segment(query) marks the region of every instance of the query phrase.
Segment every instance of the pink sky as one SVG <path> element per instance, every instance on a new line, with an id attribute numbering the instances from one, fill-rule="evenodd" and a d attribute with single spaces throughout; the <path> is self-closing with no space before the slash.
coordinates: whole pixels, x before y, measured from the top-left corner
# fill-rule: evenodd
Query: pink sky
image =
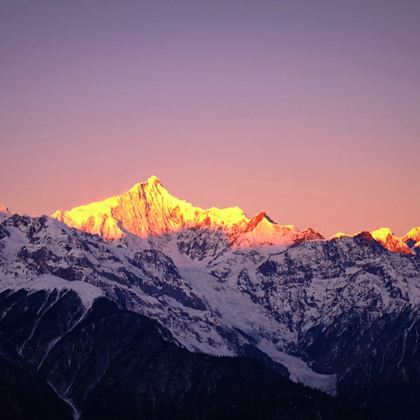
<path id="1" fill-rule="evenodd" d="M 311 226 L 327 236 L 338 231 L 353 232 L 388 225 L 399 235 L 420 223 L 420 189 L 418 179 L 420 156 L 420 3 L 412 1 L 359 1 L 340 7 L 332 2 L 245 1 L 209 2 L 179 1 L 173 7 L 159 2 L 124 1 L 106 4 L 94 1 L 84 2 L 5 2 L 0 11 L 0 54 L 2 58 L 0 112 L 1 177 L 0 198 L 12 210 L 37 215 L 71 207 L 120 193 L 153 174 L 158 176 L 171 193 L 202 207 L 239 205 L 250 215 L 264 209 L 278 223 Z"/>

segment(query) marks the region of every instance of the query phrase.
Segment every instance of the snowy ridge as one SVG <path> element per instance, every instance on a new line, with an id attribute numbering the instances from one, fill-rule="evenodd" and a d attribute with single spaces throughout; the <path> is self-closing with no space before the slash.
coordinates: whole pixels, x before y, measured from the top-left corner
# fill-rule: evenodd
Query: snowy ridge
<path id="1" fill-rule="evenodd" d="M 289 330 L 284 326 L 278 324 L 263 307 L 257 305 L 245 294 L 240 293 L 227 284 L 221 284 L 215 278 L 198 267 L 180 267 L 183 277 L 190 280 L 194 289 L 200 289 L 206 297 L 209 306 L 218 313 L 223 324 L 227 325 L 234 330 L 239 331 L 247 337 L 252 337 L 256 347 L 268 355 L 275 361 L 285 366 L 289 371 L 293 380 L 332 394 L 336 392 L 335 375 L 324 375 L 314 372 L 305 362 L 298 358 L 287 354 L 282 349 L 287 349 L 286 343 L 295 339 Z M 278 336 L 283 338 L 274 343 L 271 336 L 273 331 L 277 331 Z M 198 350 L 212 353 L 211 349 L 195 348 Z M 222 353 L 213 353 L 220 355 Z"/>
<path id="2" fill-rule="evenodd" d="M 12 277 L 2 274 L 0 281 L 0 291 L 4 290 L 23 289 L 34 291 L 44 290 L 51 291 L 55 290 L 60 291 L 74 291 L 80 298 L 87 310 L 92 306 L 93 301 L 97 298 L 106 295 L 101 289 L 86 282 L 80 281 L 68 281 L 52 275 L 46 274 L 35 276 Z"/>

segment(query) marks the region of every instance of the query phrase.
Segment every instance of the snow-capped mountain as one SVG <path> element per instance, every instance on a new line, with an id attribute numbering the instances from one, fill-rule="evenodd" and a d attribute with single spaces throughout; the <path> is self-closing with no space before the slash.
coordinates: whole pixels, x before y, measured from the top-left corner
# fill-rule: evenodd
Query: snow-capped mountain
<path id="1" fill-rule="evenodd" d="M 145 182 L 135 184 L 128 192 L 102 201 L 75 208 L 69 211 L 57 211 L 51 216 L 70 226 L 86 232 L 97 234 L 107 240 L 116 240 L 131 234 L 141 238 L 148 238 L 198 229 L 217 236 L 223 235 L 226 244 L 232 247 L 246 247 L 270 245 L 278 245 L 292 242 L 299 239 L 317 239 L 322 238 L 320 234 L 310 229 L 301 232 L 295 226 L 276 224 L 264 211 L 249 219 L 239 207 L 235 207 L 222 209 L 214 208 L 203 210 L 173 196 L 165 189 L 157 177 L 152 176 Z"/>
<path id="2" fill-rule="evenodd" d="M 401 239 L 395 236 L 390 228 L 381 228 L 371 232 L 372 237 L 383 245 L 387 249 L 392 252 L 408 254 L 413 253 L 402 238 Z"/>
<path id="3" fill-rule="evenodd" d="M 162 411 L 171 400 L 174 418 L 194 418 L 184 412 L 211 391 L 217 393 L 205 404 L 217 411 L 208 418 L 246 418 L 256 409 L 255 416 L 267 411 L 267 418 L 276 418 L 279 409 L 286 410 L 289 416 L 310 419 L 321 413 L 323 418 L 359 418 L 352 410 L 343 409 L 333 401 L 303 388 L 294 388 L 285 377 L 333 392 L 334 376 L 315 373 L 304 360 L 280 350 L 286 343 L 277 343 L 281 326 L 270 318 L 270 314 L 246 296 L 222 286 L 218 279 L 197 267 L 183 267 L 178 269 L 169 257 L 155 249 L 132 250 L 122 242 L 107 243 L 98 236 L 72 229 L 54 219 L 45 216 L 38 218 L 13 215 L 0 224 L 0 334 L 4 335 L 18 356 L 40 371 L 60 397 L 72 407 L 75 417 L 99 418 L 118 418 L 118 411 L 111 417 L 101 412 L 104 404 L 121 394 L 121 380 L 126 381 L 126 387 L 135 386 L 138 394 L 153 388 L 160 394 L 161 403 L 155 407 L 157 418 L 168 418 Z M 148 375 L 138 374 L 151 366 L 171 381 L 165 385 L 177 390 L 173 399 L 155 383 L 148 383 Z M 250 410 L 248 414 L 228 413 L 235 406 L 226 391 L 217 396 L 220 388 L 228 386 L 242 375 L 245 379 L 235 385 L 240 399 L 239 410 Z M 135 315 L 144 314 L 170 330 L 154 327 L 153 340 L 158 340 L 159 353 L 148 335 L 144 338 L 144 322 Z M 223 356 L 249 356 L 265 367 L 263 371 L 251 365 L 238 361 L 238 367 L 231 366 L 230 359 L 219 359 Z M 220 356 L 216 359 L 193 356 L 186 350 Z M 259 404 L 266 404 L 269 395 L 270 404 L 266 406 L 247 406 L 248 401 L 263 398 Z M 150 397 L 146 395 L 134 412 L 141 414 Z M 278 401 L 277 390 L 282 389 L 289 402 Z M 106 410 L 123 410 L 121 400 Z M 269 382 L 270 386 L 254 388 L 260 381 Z M 183 404 L 179 404 L 180 393 L 187 392 Z M 100 303 L 102 298 L 113 303 L 114 307 Z M 95 386 L 107 381 L 108 390 Z M 257 375 L 254 381 L 248 382 L 250 375 Z M 175 356 L 176 362 L 164 362 Z M 161 346 L 170 347 L 162 353 Z M 200 378 L 205 371 L 208 379 Z M 149 380 L 158 380 L 153 374 Z M 242 387 L 248 383 L 252 389 Z"/>
<path id="4" fill-rule="evenodd" d="M 169 328 L 176 339 L 188 349 L 217 355 L 239 355 L 255 346 L 254 337 L 261 336 L 264 353 L 271 352 L 273 360 L 280 363 L 289 364 L 294 378 L 320 388 L 333 391 L 333 378 L 315 373 L 302 361 L 283 353 L 283 347 L 291 337 L 288 329 L 271 320 L 271 314 L 255 303 L 246 295 L 232 288 L 224 287 L 216 273 L 221 265 L 215 260 L 207 271 L 205 263 L 197 263 L 185 256 L 179 255 L 179 265 L 175 265 L 172 259 L 157 249 L 141 249 L 128 246 L 125 241 L 108 243 L 100 238 L 71 228 L 53 219 L 46 217 L 32 219 L 26 216 L 15 215 L 5 220 L 1 226 L 0 235 L 5 240 L 1 242 L 1 262 L 0 267 L 2 278 L 0 285 L 3 289 L 16 288 L 76 291 L 88 309 L 96 297 L 106 295 L 126 308 L 156 319 Z M 277 343 L 271 342 L 280 328 L 284 328 L 284 339 Z M 247 261 L 247 254 L 236 252 L 229 258 Z"/>
<path id="5" fill-rule="evenodd" d="M 406 234 L 401 239 L 408 247 L 412 249 L 413 252 L 420 254 L 420 226 L 418 226 L 413 228 Z"/>
<path id="6" fill-rule="evenodd" d="M 170 195 L 155 176 L 146 182 L 137 184 L 126 193 L 100 202 L 54 213 L 53 218 L 7 215 L 0 225 L 0 331 L 16 330 L 12 336 L 18 353 L 33 365 L 42 368 L 57 350 L 57 346 L 84 320 L 96 301 L 104 299 L 114 302 L 122 310 L 128 310 L 156 321 L 168 331 L 170 342 L 189 351 L 220 356 L 245 356 L 253 358 L 295 381 L 340 397 L 361 407 L 366 407 L 381 418 L 398 418 L 393 415 L 400 410 L 413 416 L 420 414 L 420 406 L 411 391 L 420 381 L 418 365 L 420 321 L 420 259 L 412 249 L 418 231 L 414 230 L 399 240 L 387 229 L 347 236 L 343 234 L 327 241 L 313 229 L 300 230 L 294 226 L 277 224 L 263 212 L 249 219 L 240 208 L 203 210 Z M 72 393 L 55 367 L 52 382 L 62 397 L 81 408 L 85 398 Z M 25 317 L 15 313 L 17 292 L 24 307 L 29 308 L 36 295 L 40 303 L 34 310 L 34 324 L 25 326 Z M 67 315 L 54 327 L 43 318 L 54 306 Z M 400 396 L 397 402 L 383 396 L 393 394 Z M 48 334 L 41 327 L 48 324 Z"/>
<path id="7" fill-rule="evenodd" d="M 417 237 L 420 238 L 420 234 L 418 232 L 420 229 L 416 228 L 411 229 L 407 234 L 401 237 L 396 236 L 389 227 L 383 227 L 369 232 L 373 238 L 385 248 L 394 253 L 411 254 L 415 253 L 415 250 L 411 249 L 416 246 L 416 241 L 412 241 Z M 347 237 L 353 237 L 361 233 L 353 234 L 346 234 L 342 232 L 339 232 L 331 237 L 331 239 Z"/>

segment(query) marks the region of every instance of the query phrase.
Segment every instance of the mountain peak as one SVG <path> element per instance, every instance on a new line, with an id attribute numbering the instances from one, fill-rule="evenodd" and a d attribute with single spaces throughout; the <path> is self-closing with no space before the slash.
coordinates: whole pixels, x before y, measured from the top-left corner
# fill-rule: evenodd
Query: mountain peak
<path id="1" fill-rule="evenodd" d="M 143 182 L 140 182 L 141 185 L 152 187 L 163 187 L 163 185 L 159 178 L 157 176 L 153 175 Z"/>
<path id="2" fill-rule="evenodd" d="M 401 239 L 409 248 L 413 250 L 416 249 L 420 249 L 420 226 L 418 226 L 413 228 L 404 235 Z"/>
<path id="3" fill-rule="evenodd" d="M 9 210 L 6 205 L 5 205 L 1 203 L 0 204 L 0 213 L 10 213 Z"/>
<path id="4" fill-rule="evenodd" d="M 401 239 L 405 242 L 410 239 L 415 241 L 416 242 L 420 241 L 420 226 L 417 226 L 408 231 Z"/>
<path id="5" fill-rule="evenodd" d="M 142 181 L 138 182 L 132 186 L 129 191 L 136 191 L 144 189 L 160 188 L 164 189 L 163 185 L 158 177 L 154 175 L 151 175 L 146 181 Z"/>
<path id="6" fill-rule="evenodd" d="M 57 211 L 51 216 L 72 227 L 80 230 L 99 235 L 108 240 L 114 240 L 119 239 L 129 234 L 144 238 L 183 231 L 190 228 L 209 231 L 218 231 L 223 233 L 230 243 L 234 243 L 238 246 L 282 245 L 287 243 L 291 243 L 301 237 L 311 239 L 322 237 L 318 234 L 314 236 L 313 232 L 306 231 L 301 232 L 292 225 L 279 225 L 263 211 L 249 219 L 240 207 L 202 209 L 195 206 L 170 194 L 163 186 L 160 180 L 155 176 L 151 176 L 147 181 L 138 183 L 125 193 L 109 198 L 105 200 L 74 208 L 68 211 Z"/>
<path id="7" fill-rule="evenodd" d="M 258 214 L 251 218 L 247 226 L 246 231 L 250 231 L 254 229 L 259 225 L 262 223 L 275 224 L 275 222 L 269 217 L 265 211 L 260 211 Z"/>
<path id="8" fill-rule="evenodd" d="M 345 233 L 340 231 L 341 232 L 338 232 L 333 235 L 332 235 L 330 239 L 340 239 L 346 237 L 348 237 L 352 236 Z"/>
<path id="9" fill-rule="evenodd" d="M 0 203 L 0 222 L 1 222 L 6 218 L 10 216 L 11 214 L 9 210 L 4 204 Z"/>
<path id="10" fill-rule="evenodd" d="M 157 176 L 153 175 L 151 176 L 150 176 L 146 182 L 146 183 L 161 184 L 161 182 L 160 180 Z"/>
<path id="11" fill-rule="evenodd" d="M 385 240 L 389 235 L 393 235 L 391 228 L 387 227 L 382 227 L 372 231 L 372 236 L 376 239 L 378 240 L 381 239 Z"/>
<path id="12" fill-rule="evenodd" d="M 219 229 L 226 230 L 239 225 L 246 225 L 248 219 L 242 210 L 237 207 L 222 209 L 215 208 L 205 209 L 195 207 L 191 204 L 172 195 L 164 188 L 158 177 L 152 175 L 147 181 L 137 183 L 127 192 L 102 201 L 74 208 L 68 211 L 57 211 L 51 216 L 75 228 L 99 235 L 109 240 L 119 239 L 129 233 L 145 238 L 151 235 L 160 235 L 164 233 L 174 232 L 193 227 L 200 227 L 214 230 Z"/>
<path id="13" fill-rule="evenodd" d="M 412 252 L 408 246 L 400 239 L 394 235 L 391 229 L 387 227 L 383 227 L 378 229 L 371 232 L 372 237 L 377 241 L 382 244 L 385 248 L 392 252 L 411 254 Z"/>

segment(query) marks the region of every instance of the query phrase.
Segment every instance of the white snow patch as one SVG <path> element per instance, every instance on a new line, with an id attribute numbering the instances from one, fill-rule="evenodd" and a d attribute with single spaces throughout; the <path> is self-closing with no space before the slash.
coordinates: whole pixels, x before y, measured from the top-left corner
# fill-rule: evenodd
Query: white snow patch
<path id="1" fill-rule="evenodd" d="M 332 395 L 336 395 L 336 375 L 324 375 L 313 371 L 307 363 L 297 357 L 288 354 L 280 348 L 287 349 L 288 343 L 293 342 L 295 338 L 290 331 L 275 321 L 272 316 L 260 306 L 256 304 L 246 295 L 229 287 L 226 283 L 222 284 L 213 276 L 196 266 L 179 267 L 180 274 L 191 282 L 194 290 L 199 290 L 206 298 L 211 309 L 220 314 L 222 324 L 229 328 L 237 328 L 257 340 L 257 347 L 275 361 L 282 364 L 289 370 L 292 380 L 328 393 Z M 206 353 L 211 354 L 228 355 L 226 351 L 216 352 L 209 348 L 202 348 Z M 277 343 L 270 342 L 271 337 L 282 340 Z"/>
<path id="2" fill-rule="evenodd" d="M 310 368 L 307 363 L 297 357 L 285 353 L 274 348 L 272 344 L 266 341 L 259 343 L 258 348 L 263 351 L 275 361 L 285 366 L 290 372 L 290 378 L 292 381 L 300 383 L 310 387 L 318 389 L 331 395 L 335 396 L 337 392 L 336 385 L 336 375 L 329 375 L 317 373 Z"/>
<path id="3" fill-rule="evenodd" d="M 35 277 L 5 277 L 0 279 L 0 289 L 4 290 L 7 289 L 15 289 L 22 288 L 30 290 L 71 290 L 77 293 L 86 308 L 89 308 L 97 297 L 104 296 L 104 291 L 97 287 L 88 283 L 80 281 L 67 281 L 55 276 L 47 274 Z"/>

